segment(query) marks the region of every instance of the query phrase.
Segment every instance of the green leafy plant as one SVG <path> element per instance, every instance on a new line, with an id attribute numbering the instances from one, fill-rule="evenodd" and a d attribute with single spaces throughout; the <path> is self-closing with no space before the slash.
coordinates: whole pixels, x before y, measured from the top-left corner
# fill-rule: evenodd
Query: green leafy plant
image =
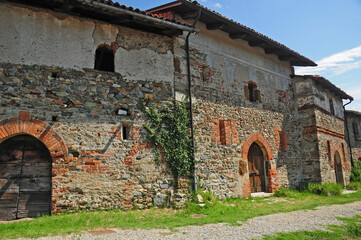
<path id="1" fill-rule="evenodd" d="M 349 190 L 360 190 L 361 188 L 361 182 L 352 182 L 348 184 L 346 188 Z"/>
<path id="2" fill-rule="evenodd" d="M 192 140 L 189 131 L 190 124 L 185 101 L 183 102 L 172 101 L 171 103 L 167 103 L 157 107 L 153 105 L 150 109 L 146 107 L 144 111 L 149 120 L 149 125 L 144 124 L 143 126 L 146 131 L 146 139 L 153 145 L 156 155 L 155 161 L 159 164 L 161 159 L 161 154 L 168 165 L 175 179 L 175 187 L 177 187 L 178 179 L 179 176 L 184 176 L 190 173 L 192 166 L 193 155 Z"/>
<path id="3" fill-rule="evenodd" d="M 321 184 L 317 183 L 309 183 L 307 187 L 307 191 L 315 194 L 327 196 L 334 196 L 341 195 L 343 191 L 343 187 L 341 185 L 333 183 L 325 183 Z"/>
<path id="4" fill-rule="evenodd" d="M 352 167 L 351 172 L 350 181 L 353 182 L 360 182 L 361 184 L 361 162 L 359 161 L 355 161 Z"/>

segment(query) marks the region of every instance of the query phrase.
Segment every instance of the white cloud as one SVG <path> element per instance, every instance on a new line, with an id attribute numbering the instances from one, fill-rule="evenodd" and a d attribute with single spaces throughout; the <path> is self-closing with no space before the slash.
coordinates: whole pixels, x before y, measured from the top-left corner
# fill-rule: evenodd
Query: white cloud
<path id="1" fill-rule="evenodd" d="M 322 59 L 319 61 L 317 61 L 318 67 L 313 67 L 297 68 L 296 73 L 300 75 L 315 74 L 320 75 L 325 74 L 335 76 L 349 71 L 354 69 L 361 68 L 361 46 L 341 52 Z"/>
<path id="2" fill-rule="evenodd" d="M 217 3 L 213 5 L 215 6 L 213 7 L 218 8 L 222 8 L 222 5 L 219 3 Z"/>
<path id="3" fill-rule="evenodd" d="M 353 96 L 355 100 L 361 100 L 361 86 L 354 86 L 354 87 L 347 89 L 346 88 L 346 92 L 350 95 Z"/>

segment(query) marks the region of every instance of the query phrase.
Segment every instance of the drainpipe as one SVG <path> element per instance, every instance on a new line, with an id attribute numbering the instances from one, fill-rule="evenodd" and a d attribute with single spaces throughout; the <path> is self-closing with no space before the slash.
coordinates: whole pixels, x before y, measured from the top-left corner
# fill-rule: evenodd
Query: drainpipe
<path id="1" fill-rule="evenodd" d="M 194 138 L 193 117 L 192 99 L 192 95 L 191 88 L 192 88 L 191 81 L 191 75 L 190 58 L 189 39 L 191 32 L 189 32 L 186 38 L 186 43 L 187 63 L 188 84 L 188 92 L 190 108 L 190 122 L 191 134 L 192 148 L 193 154 L 192 159 L 192 163 L 193 185 L 193 189 L 196 194 L 197 192 L 197 181 L 195 163 L 195 149 Z M 199 19 L 201 15 L 201 9 L 199 9 L 198 12 L 196 19 L 192 26 L 194 28 Z"/>
<path id="2" fill-rule="evenodd" d="M 345 114 L 344 115 L 346 128 L 347 133 L 347 137 L 348 141 L 349 149 L 351 160 L 351 165 L 354 166 L 353 156 L 352 152 L 352 148 L 351 144 L 350 135 L 349 131 L 348 124 L 346 116 L 346 114 Z M 343 104 L 344 114 L 345 112 L 346 111 L 345 107 L 353 101 L 353 99 L 350 99 L 350 101 L 344 105 Z"/>
<path id="3" fill-rule="evenodd" d="M 161 19 L 160 19 L 150 16 L 144 14 L 138 13 L 121 8 L 116 7 L 102 3 L 92 0 L 77 0 L 80 4 L 84 4 L 92 6 L 99 9 L 117 13 L 124 14 L 131 16 L 135 19 L 144 20 L 142 21 L 148 22 L 152 22 L 161 26 L 168 27 L 175 29 L 178 29 L 183 31 L 199 33 L 199 30 L 186 26 Z"/>

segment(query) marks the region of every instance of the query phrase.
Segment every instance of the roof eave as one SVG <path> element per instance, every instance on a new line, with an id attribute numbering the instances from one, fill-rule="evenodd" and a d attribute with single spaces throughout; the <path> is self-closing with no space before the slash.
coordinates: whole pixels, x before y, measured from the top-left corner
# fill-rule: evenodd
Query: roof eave
<path id="1" fill-rule="evenodd" d="M 354 100 L 354 98 L 336 86 L 327 79 L 321 76 L 311 75 L 294 75 L 290 77 L 301 77 L 305 79 L 309 78 L 313 80 L 318 82 L 321 86 L 327 89 L 334 94 L 342 99 L 348 99 L 352 101 Z"/>
<path id="2" fill-rule="evenodd" d="M 231 39 L 241 39 L 247 41 L 251 47 L 258 47 L 263 48 L 266 54 L 276 54 L 281 61 L 289 61 L 291 65 L 296 66 L 317 66 L 317 64 L 311 60 L 294 51 L 279 43 L 247 27 L 225 17 L 209 9 L 202 6 L 197 3 L 184 0 L 179 0 L 181 1 L 176 1 L 147 10 L 149 12 L 154 13 L 168 11 L 179 11 L 180 7 L 184 7 L 188 8 L 190 13 L 193 11 L 202 10 L 202 14 L 200 20 L 202 22 L 207 22 L 212 21 L 212 27 L 207 26 L 208 30 L 214 30 L 218 29 L 228 33 Z"/>

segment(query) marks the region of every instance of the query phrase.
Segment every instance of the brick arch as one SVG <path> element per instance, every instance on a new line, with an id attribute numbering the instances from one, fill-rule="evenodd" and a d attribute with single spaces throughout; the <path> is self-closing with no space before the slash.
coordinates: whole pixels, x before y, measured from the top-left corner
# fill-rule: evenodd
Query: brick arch
<path id="1" fill-rule="evenodd" d="M 51 126 L 37 119 L 30 118 L 30 111 L 19 111 L 18 117 L 11 118 L 0 121 L 0 143 L 14 136 L 24 134 L 30 135 L 36 138 L 42 142 L 48 149 L 52 158 L 53 166 L 57 164 L 65 163 L 69 163 L 69 158 L 67 148 L 64 142 L 61 138 L 51 127 Z"/>
<path id="2" fill-rule="evenodd" d="M 257 143 L 263 152 L 266 161 L 268 161 L 270 167 L 269 167 L 267 175 L 268 175 L 268 179 L 267 177 L 268 182 L 266 188 L 267 188 L 267 192 L 273 192 L 279 188 L 278 181 L 277 172 L 276 168 L 271 166 L 271 161 L 273 158 L 273 156 L 271 148 L 268 142 L 262 134 L 255 132 L 257 133 L 252 133 L 246 140 L 242 147 L 242 157 L 244 161 L 248 162 L 248 154 L 250 147 L 253 143 Z M 246 197 L 250 195 L 251 193 L 251 186 L 248 178 L 246 183 L 244 184 L 243 188 L 243 192 Z"/>
<path id="3" fill-rule="evenodd" d="M 271 149 L 271 148 L 267 140 L 266 140 L 262 134 L 258 133 L 252 133 L 246 140 L 242 147 L 242 157 L 244 161 L 247 161 L 248 156 L 248 152 L 251 145 L 255 142 L 259 145 L 263 152 L 266 160 L 272 161 L 273 157 Z"/>
<path id="4" fill-rule="evenodd" d="M 335 161 L 334 157 L 336 152 L 340 153 L 339 154 L 342 166 L 346 167 L 347 169 L 347 165 L 345 161 L 344 150 L 342 147 L 342 143 L 338 143 L 333 141 L 328 141 L 329 147 L 329 162 L 331 170 L 334 170 L 335 168 Z"/>

